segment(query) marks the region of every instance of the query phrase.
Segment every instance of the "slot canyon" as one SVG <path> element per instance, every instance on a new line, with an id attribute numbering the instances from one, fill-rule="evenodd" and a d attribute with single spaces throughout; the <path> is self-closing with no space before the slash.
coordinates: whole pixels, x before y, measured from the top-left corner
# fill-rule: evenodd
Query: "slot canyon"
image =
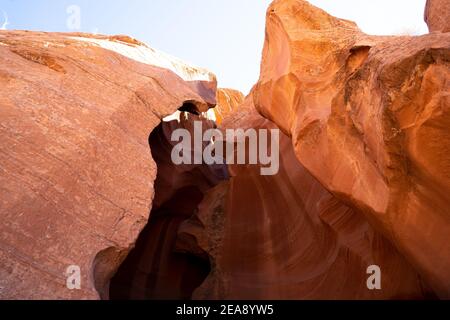
<path id="1" fill-rule="evenodd" d="M 275 0 L 266 11 L 266 32 L 259 79 L 248 95 L 229 88 L 219 88 L 215 74 L 205 69 L 191 66 L 128 36 L 0 30 L 0 220 L 0 299 L 177 300 L 276 300 L 349 299 L 353 300 L 418 299 L 450 299 L 450 36 L 447 16 L 450 0 L 427 0 L 424 18 L 431 32 L 421 36 L 376 36 L 364 34 L 354 22 L 334 17 L 304 0 Z M 202 130 L 253 129 L 279 129 L 279 171 L 274 175 L 261 175 L 261 164 L 174 164 L 170 156 L 176 144 L 171 135 L 179 128 L 193 133 L 195 121 L 202 121 Z M 74 265 L 80 267 L 81 289 L 67 290 L 67 268 Z M 368 290 L 368 266 L 380 266 L 382 290 Z"/>
<path id="2" fill-rule="evenodd" d="M 194 291 L 203 282 L 210 271 L 209 258 L 206 252 L 200 247 L 188 248 L 177 247 L 178 230 L 181 224 L 192 217 L 207 191 L 228 177 L 227 167 L 223 165 L 173 165 L 171 158 L 171 154 L 174 144 L 171 140 L 171 133 L 175 130 L 181 128 L 191 129 L 194 121 L 202 121 L 204 130 L 214 127 L 214 122 L 200 116 L 195 115 L 195 110 L 185 111 L 186 107 L 182 107 L 179 117 L 180 123 L 176 120 L 161 123 L 151 134 L 149 140 L 150 149 L 158 169 L 157 177 L 155 181 L 155 197 L 153 201 L 149 222 L 141 234 L 136 245 L 111 281 L 110 294 L 110 299 L 191 299 Z"/>

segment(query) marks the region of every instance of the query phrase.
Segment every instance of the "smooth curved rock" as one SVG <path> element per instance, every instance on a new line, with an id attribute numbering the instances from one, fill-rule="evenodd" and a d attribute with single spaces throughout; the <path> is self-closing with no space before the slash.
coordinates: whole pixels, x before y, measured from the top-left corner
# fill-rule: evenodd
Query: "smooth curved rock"
<path id="1" fill-rule="evenodd" d="M 335 18 L 302 0 L 275 0 L 267 11 L 266 37 L 260 78 L 254 93 L 254 103 L 260 113 L 277 124 L 292 139 L 297 157 L 305 168 L 327 189 L 340 199 L 364 213 L 369 222 L 392 242 L 441 297 L 450 298 L 450 197 L 450 140 L 449 129 L 450 34 L 435 33 L 419 37 L 381 37 L 364 35 L 353 22 Z"/>
<path id="2" fill-rule="evenodd" d="M 399 299 L 424 298 L 434 294 L 423 288 L 427 287 L 414 269 L 383 236 L 372 227 L 361 213 L 348 207 L 322 187 L 297 160 L 289 137 L 281 134 L 280 151 L 282 155 L 279 174 L 272 176 L 261 176 L 258 165 L 230 165 L 232 178 L 209 191 L 203 200 L 196 215 L 180 226 L 179 239 L 194 237 L 198 246 L 210 254 L 212 269 L 210 275 L 193 296 L 197 299 Z M 251 105 L 251 98 L 247 98 L 243 106 L 223 123 L 223 128 L 276 128 L 271 122 L 261 117 Z M 369 290 L 366 284 L 368 276 L 367 267 L 378 264 L 382 271 L 382 290 Z M 241 114 L 245 111 L 243 117 L 233 117 Z"/>
<path id="3" fill-rule="evenodd" d="M 430 32 L 450 32 L 450 0 L 427 0 L 426 5 L 424 18 L 429 28 Z"/>
<path id="4" fill-rule="evenodd" d="M 156 168 L 149 149 L 148 139 L 151 131 L 160 123 L 160 119 L 174 112 L 186 102 L 203 112 L 215 104 L 216 82 L 214 75 L 204 70 L 187 66 L 128 37 L 106 37 L 81 34 L 65 34 L 18 31 L 0 31 L 0 190 L 0 299 L 86 299 L 99 298 L 98 291 L 107 290 L 107 282 L 133 245 L 148 219 L 154 192 L 153 185 L 156 175 Z M 71 264 L 81 267 L 81 290 L 70 290 L 66 287 L 67 269 Z M 171 64 L 171 70 L 164 68 Z"/>

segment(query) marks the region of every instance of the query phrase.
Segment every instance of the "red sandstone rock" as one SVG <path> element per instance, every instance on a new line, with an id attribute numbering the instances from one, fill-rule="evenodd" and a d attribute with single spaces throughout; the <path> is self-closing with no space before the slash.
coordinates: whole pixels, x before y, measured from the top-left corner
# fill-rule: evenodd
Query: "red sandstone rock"
<path id="1" fill-rule="evenodd" d="M 450 116 L 449 90 L 450 34 L 435 33 L 419 37 L 377 37 L 363 34 L 354 23 L 333 17 L 302 0 L 275 0 L 267 11 L 266 37 L 260 78 L 254 93 L 255 105 L 262 115 L 272 120 L 292 138 L 296 154 L 301 163 L 323 186 L 337 197 L 363 213 L 371 224 L 392 242 L 441 297 L 450 298 L 450 180 Z"/>
<path id="2" fill-rule="evenodd" d="M 190 67 L 129 38 L 34 32 L 0 31 L 0 190 L 0 299 L 98 298 L 97 290 L 107 292 L 108 281 L 135 242 L 148 219 L 154 192 L 153 183 L 156 176 L 156 168 L 149 149 L 148 139 L 151 131 L 160 123 L 160 119 L 174 112 L 187 101 L 203 112 L 215 103 L 215 76 L 204 70 Z M 81 266 L 81 290 L 67 290 L 65 269 L 71 265 Z"/>
<path id="3" fill-rule="evenodd" d="M 450 0 L 427 0 L 425 12 L 425 21 L 428 25 L 430 32 L 436 32 L 434 31 L 445 32 L 450 32 Z"/>
<path id="4" fill-rule="evenodd" d="M 202 121 L 204 131 L 215 126 L 213 122 L 198 116 L 182 113 L 179 119 L 161 123 L 152 133 L 150 137 L 150 142 L 153 158 L 158 166 L 157 178 L 154 184 L 155 196 L 149 222 L 139 237 L 136 245 L 111 281 L 110 292 L 110 299 L 190 299 L 193 291 L 202 283 L 209 272 L 209 262 L 207 254 L 197 247 L 192 245 L 189 238 L 183 240 L 183 246 L 177 246 L 177 234 L 180 224 L 191 217 L 206 192 L 223 180 L 228 178 L 226 165 L 189 164 L 175 165 L 171 159 L 171 154 L 176 142 L 171 141 L 171 135 L 174 130 L 184 128 L 194 134 L 192 126 L 193 121 Z"/>
<path id="5" fill-rule="evenodd" d="M 132 298 L 188 298 L 206 271 L 174 255 L 182 251 L 203 259 L 206 251 L 211 260 L 212 272 L 195 294 L 196 298 L 374 299 L 450 297 L 450 231 L 449 100 L 449 34 L 435 33 L 421 37 L 377 37 L 364 35 L 353 22 L 337 19 L 301 0 L 275 0 L 267 12 L 267 33 L 260 80 L 241 106 L 242 94 L 228 89 L 217 93 L 219 104 L 216 115 L 223 128 L 273 128 L 274 124 L 260 117 L 255 108 L 284 131 L 281 140 L 281 169 L 278 175 L 261 177 L 259 166 L 229 166 L 232 178 L 207 191 L 219 181 L 212 168 L 183 166 L 174 168 L 168 161 L 170 132 L 180 126 L 189 128 L 190 122 L 164 124 L 159 136 L 161 144 L 153 152 L 161 179 L 154 184 L 157 169 L 149 151 L 148 136 L 162 119 L 182 106 L 204 112 L 216 102 L 216 83 L 214 75 L 156 51 L 127 36 L 106 36 L 0 31 L 0 138 L 0 189 L 0 298 L 95 298 L 108 296 L 108 282 L 146 225 L 139 245 L 117 275 L 120 296 L 122 284 Z M 366 268 L 373 263 L 382 267 L 382 291 L 371 291 L 366 288 Z M 67 266 L 75 264 L 82 268 L 82 290 L 69 291 L 65 286 Z M 443 20 L 439 20 L 431 0 L 426 15 L 431 31 L 445 31 Z M 190 217 L 203 193 L 207 193 L 195 215 Z M 151 208 L 156 219 L 147 224 Z M 158 280 L 140 285 L 153 277 Z"/>
<path id="6" fill-rule="evenodd" d="M 219 88 L 217 91 L 217 104 L 215 108 L 214 107 L 214 112 L 216 116 L 216 122 L 220 125 L 222 121 L 225 117 L 231 113 L 242 103 L 244 99 L 244 95 L 240 91 L 229 89 Z"/>
<path id="7" fill-rule="evenodd" d="M 199 247 L 205 250 L 211 257 L 212 272 L 193 297 L 199 299 L 353 299 L 424 298 L 428 293 L 422 290 L 423 283 L 417 273 L 389 242 L 368 223 L 363 214 L 350 208 L 328 192 L 297 160 L 290 140 L 286 135 L 281 135 L 280 153 L 282 157 L 280 172 L 274 176 L 261 176 L 258 165 L 231 165 L 230 170 L 233 176 L 228 182 L 224 182 L 207 193 L 196 215 L 180 227 L 180 239 L 194 237 Z M 273 124 L 261 117 L 251 105 L 249 96 L 243 106 L 224 121 L 223 128 L 275 128 Z M 383 271 L 382 290 L 370 291 L 367 287 L 367 267 L 374 264 L 379 265 Z"/>

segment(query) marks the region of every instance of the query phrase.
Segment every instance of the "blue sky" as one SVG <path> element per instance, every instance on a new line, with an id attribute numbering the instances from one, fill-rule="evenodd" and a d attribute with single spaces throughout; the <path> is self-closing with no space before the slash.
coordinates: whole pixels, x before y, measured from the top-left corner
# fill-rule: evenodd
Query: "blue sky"
<path id="1" fill-rule="evenodd" d="M 107 34 L 127 34 L 149 44 L 150 46 L 178 57 L 192 64 L 207 68 L 218 76 L 219 86 L 235 88 L 247 93 L 258 78 L 264 35 L 265 11 L 272 0 L 59 0 L 0 0 L 0 28 L 4 23 L 3 12 L 8 16 L 7 29 L 20 29 L 50 31 L 71 31 L 67 23 L 70 14 L 66 10 L 73 4 L 80 8 L 80 31 Z M 328 11 L 334 15 L 356 21 L 363 31 L 373 34 L 422 34 L 428 32 L 423 21 L 424 0 L 311 0 L 310 2 Z"/>

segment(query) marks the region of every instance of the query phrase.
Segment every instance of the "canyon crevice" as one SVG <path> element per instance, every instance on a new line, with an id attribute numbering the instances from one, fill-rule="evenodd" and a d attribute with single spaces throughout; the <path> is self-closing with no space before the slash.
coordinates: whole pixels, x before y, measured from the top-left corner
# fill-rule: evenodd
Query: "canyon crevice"
<path id="1" fill-rule="evenodd" d="M 387 299 L 421 299 L 433 297 L 433 293 L 422 280 L 420 276 L 387 240 L 369 224 L 362 213 L 349 207 L 329 192 L 297 161 L 291 141 L 285 134 L 280 137 L 280 152 L 282 159 L 278 174 L 271 176 L 261 176 L 259 165 L 229 165 L 231 178 L 209 191 L 201 203 L 195 216 L 182 224 L 179 231 L 181 240 L 189 235 L 195 238 L 197 245 L 210 255 L 213 268 L 209 276 L 200 288 L 196 290 L 194 297 L 200 299 Z M 225 120 L 223 128 L 277 128 L 274 124 L 260 116 L 252 104 L 251 94 L 237 112 Z M 367 266 L 378 264 L 383 271 L 383 291 L 367 290 Z"/>

